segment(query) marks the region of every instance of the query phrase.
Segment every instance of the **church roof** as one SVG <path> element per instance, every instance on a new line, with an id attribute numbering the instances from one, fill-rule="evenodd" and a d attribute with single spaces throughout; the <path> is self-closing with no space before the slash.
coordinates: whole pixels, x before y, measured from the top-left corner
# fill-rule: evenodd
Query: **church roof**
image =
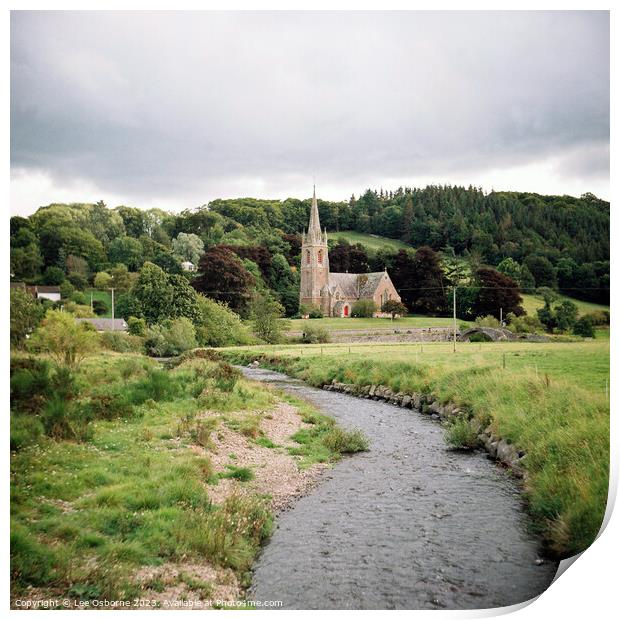
<path id="1" fill-rule="evenodd" d="M 377 272 L 357 274 L 351 273 L 329 273 L 329 285 L 330 289 L 340 288 L 344 296 L 350 298 L 359 298 L 372 297 L 380 282 L 387 272 Z"/>

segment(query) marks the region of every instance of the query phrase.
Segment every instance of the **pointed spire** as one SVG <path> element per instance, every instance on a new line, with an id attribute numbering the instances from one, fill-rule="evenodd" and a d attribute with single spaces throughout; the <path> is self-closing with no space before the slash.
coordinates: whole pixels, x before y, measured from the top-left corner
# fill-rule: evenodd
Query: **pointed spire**
<path id="1" fill-rule="evenodd" d="M 317 203 L 315 186 L 313 186 L 313 194 L 310 217 L 308 231 L 308 236 L 316 240 L 321 240 L 321 230 L 319 218 L 318 203 Z"/>

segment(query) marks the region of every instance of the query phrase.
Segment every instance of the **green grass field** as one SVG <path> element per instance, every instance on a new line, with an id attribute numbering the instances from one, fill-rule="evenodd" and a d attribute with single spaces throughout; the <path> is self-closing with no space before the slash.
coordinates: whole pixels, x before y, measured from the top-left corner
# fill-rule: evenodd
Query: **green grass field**
<path id="1" fill-rule="evenodd" d="M 107 305 L 108 311 L 104 314 L 99 316 L 106 318 L 111 318 L 112 314 L 111 309 L 111 293 L 108 291 L 104 291 L 93 289 L 86 289 L 85 293 L 88 300 L 90 303 L 90 296 L 92 292 L 93 300 L 98 300 L 102 301 Z"/>
<path id="2" fill-rule="evenodd" d="M 527 474 L 524 490 L 535 525 L 553 551 L 563 557 L 582 551 L 594 540 L 601 524 L 607 499 L 609 467 L 609 340 L 538 343 L 458 343 L 456 353 L 452 353 L 452 345 L 443 343 L 330 345 L 281 346 L 229 349 L 224 353 L 230 360 L 245 362 L 255 358 L 263 351 L 267 363 L 319 387 L 334 380 L 358 385 L 385 384 L 395 392 L 432 394 L 442 402 L 454 402 L 484 427 L 491 426 L 493 432 L 525 452 L 524 464 Z"/>
<path id="3" fill-rule="evenodd" d="M 388 238 L 377 235 L 368 234 L 351 231 L 343 231 L 341 232 L 328 232 L 328 239 L 336 241 L 340 238 L 343 238 L 351 244 L 361 244 L 367 248 L 374 251 L 384 249 L 393 251 L 397 251 L 401 249 L 411 249 L 411 246 L 401 241 Z"/>
<path id="4" fill-rule="evenodd" d="M 594 303 L 580 300 L 559 294 L 559 301 L 569 300 L 577 305 L 580 315 L 599 310 L 604 310 L 609 311 L 609 306 Z M 543 298 L 537 295 L 522 294 L 523 302 L 523 306 L 528 315 L 536 315 L 536 310 L 544 306 L 544 302 Z"/>

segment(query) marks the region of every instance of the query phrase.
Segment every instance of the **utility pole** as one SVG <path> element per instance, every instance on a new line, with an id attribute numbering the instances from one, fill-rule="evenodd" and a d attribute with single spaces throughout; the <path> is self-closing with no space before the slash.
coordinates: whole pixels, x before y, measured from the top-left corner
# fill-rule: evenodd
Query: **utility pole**
<path id="1" fill-rule="evenodd" d="M 503 327 L 503 309 L 504 308 L 500 307 L 500 327 Z"/>
<path id="2" fill-rule="evenodd" d="M 456 332 L 457 329 L 456 324 L 456 286 L 454 286 L 453 289 L 453 351 L 455 354 L 456 350 L 456 337 L 457 339 Z"/>
<path id="3" fill-rule="evenodd" d="M 114 292 L 114 288 L 111 288 L 111 303 L 112 309 L 111 307 L 112 315 L 112 331 L 116 330 L 115 329 L 115 307 Z"/>
<path id="4" fill-rule="evenodd" d="M 92 313 L 93 311 L 93 293 L 91 289 L 90 296 L 90 307 Z"/>

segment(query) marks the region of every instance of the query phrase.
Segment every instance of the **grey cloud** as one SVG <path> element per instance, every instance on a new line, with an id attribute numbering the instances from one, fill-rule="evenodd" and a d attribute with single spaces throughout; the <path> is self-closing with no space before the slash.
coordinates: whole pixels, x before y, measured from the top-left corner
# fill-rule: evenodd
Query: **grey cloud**
<path id="1" fill-rule="evenodd" d="M 589 180 L 609 174 L 609 21 L 607 12 L 575 12 L 225 13 L 12 12 L 11 59 L 11 155 L 14 168 L 46 171 L 60 181 L 83 177 L 118 195 L 184 197 L 198 202 L 208 183 L 241 188 L 245 178 L 262 179 L 269 188 L 312 173 L 342 190 L 342 197 L 364 188 L 364 178 L 464 175 L 556 158 L 561 173 Z"/>

